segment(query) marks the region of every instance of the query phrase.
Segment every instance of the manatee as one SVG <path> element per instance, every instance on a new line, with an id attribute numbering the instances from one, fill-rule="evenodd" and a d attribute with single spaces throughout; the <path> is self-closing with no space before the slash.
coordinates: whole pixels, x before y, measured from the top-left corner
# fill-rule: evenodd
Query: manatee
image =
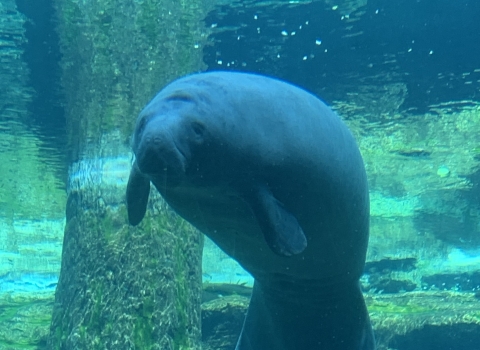
<path id="1" fill-rule="evenodd" d="M 375 350 L 375 342 L 367 310 L 359 283 L 364 267 L 369 233 L 369 194 L 364 164 L 354 137 L 339 117 L 321 100 L 305 90 L 277 79 L 248 73 L 218 71 L 190 75 L 170 83 L 149 102 L 138 117 L 132 141 L 135 157 L 126 192 L 129 223 L 139 225 L 146 212 L 151 183 L 177 213 L 213 240 L 216 244 L 254 277 L 253 293 L 236 350 L 309 350 L 316 349 L 339 350 Z"/>

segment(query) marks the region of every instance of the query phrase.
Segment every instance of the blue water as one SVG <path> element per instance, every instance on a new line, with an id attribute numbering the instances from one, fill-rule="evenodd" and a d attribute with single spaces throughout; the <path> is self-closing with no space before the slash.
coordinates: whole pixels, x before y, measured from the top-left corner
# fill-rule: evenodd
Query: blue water
<path id="1" fill-rule="evenodd" d="M 203 23 L 208 40 L 206 45 L 195 44 L 195 50 L 201 50 L 206 70 L 239 70 L 275 76 L 298 85 L 316 94 L 339 113 L 354 133 L 365 159 L 369 179 L 371 203 L 371 239 L 367 257 L 368 267 L 362 281 L 365 293 L 375 296 L 390 294 L 398 296 L 412 292 L 460 292 L 477 301 L 480 292 L 480 85 L 480 0 L 434 0 L 282 1 L 268 2 L 223 0 L 212 6 Z M 127 149 L 100 157 L 79 159 L 77 150 L 68 141 L 68 101 L 62 67 L 62 51 L 53 0 L 2 0 L 0 10 L 0 300 L 13 296 L 32 297 L 54 294 L 60 271 L 67 190 L 87 186 L 103 186 L 118 191 L 106 200 L 122 201 L 132 158 Z M 441 331 L 446 336 L 437 343 L 438 333 L 428 328 L 411 339 L 398 338 L 390 345 L 402 350 L 430 349 L 447 350 L 480 349 L 472 340 L 480 331 L 477 321 L 473 321 L 471 334 L 453 324 Z M 242 269 L 207 240 L 203 263 L 203 282 L 251 285 L 254 280 Z M 127 66 L 135 72 L 134 63 Z"/>

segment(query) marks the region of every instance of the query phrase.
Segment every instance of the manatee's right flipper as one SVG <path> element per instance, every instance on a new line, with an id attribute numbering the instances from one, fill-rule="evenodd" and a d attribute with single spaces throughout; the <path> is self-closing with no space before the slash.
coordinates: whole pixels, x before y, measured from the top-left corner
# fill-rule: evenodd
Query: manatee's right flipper
<path id="1" fill-rule="evenodd" d="M 129 178 L 126 193 L 127 205 L 128 219 L 130 224 L 135 226 L 139 224 L 143 218 L 146 212 L 147 205 L 150 189 L 150 179 L 141 173 L 135 161 L 132 167 Z"/>
<path id="2" fill-rule="evenodd" d="M 305 235 L 296 218 L 292 213 L 285 209 L 282 203 L 276 199 L 268 187 L 264 185 L 260 185 L 252 194 L 251 203 L 252 208 L 267 243 L 274 253 L 283 256 L 289 256 L 301 253 L 307 247 L 307 241 Z"/>

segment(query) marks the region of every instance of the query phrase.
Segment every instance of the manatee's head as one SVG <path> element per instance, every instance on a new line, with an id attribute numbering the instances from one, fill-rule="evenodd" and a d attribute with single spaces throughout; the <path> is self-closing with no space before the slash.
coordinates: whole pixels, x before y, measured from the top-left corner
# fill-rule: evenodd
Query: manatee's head
<path id="1" fill-rule="evenodd" d="M 188 95 L 176 95 L 168 98 L 152 101 L 141 113 L 137 121 L 133 138 L 133 150 L 135 154 L 137 166 L 141 173 L 164 184 L 168 187 L 175 187 L 181 182 L 189 165 L 193 152 L 204 142 L 205 126 L 197 116 Z"/>
<path id="2" fill-rule="evenodd" d="M 129 221 L 133 226 L 141 222 L 146 212 L 151 180 L 159 190 L 163 195 L 169 189 L 178 187 L 185 180 L 187 171 L 191 165 L 192 159 L 205 142 L 206 130 L 204 123 L 201 119 L 197 104 L 191 96 L 181 92 L 164 95 L 161 91 L 144 109 L 138 117 L 132 141 L 132 146 L 135 157 L 135 162 L 132 167 L 128 183 L 126 196 Z"/>

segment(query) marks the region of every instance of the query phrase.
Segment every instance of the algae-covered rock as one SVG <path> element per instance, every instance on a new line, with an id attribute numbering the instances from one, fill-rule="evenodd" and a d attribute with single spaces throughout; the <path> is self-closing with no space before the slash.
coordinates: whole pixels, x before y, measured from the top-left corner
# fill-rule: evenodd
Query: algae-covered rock
<path id="1" fill-rule="evenodd" d="M 41 294 L 37 295 L 31 293 L 15 297 L 3 295 L 0 299 L 0 350 L 24 350 L 28 349 L 33 350 L 40 350 L 47 349 L 46 344 L 51 318 L 51 314 L 53 306 L 53 294 Z"/>
<path id="2" fill-rule="evenodd" d="M 462 349 L 475 348 L 473 344 L 478 344 L 480 327 L 480 302 L 473 293 L 441 292 L 428 291 L 424 292 L 403 293 L 390 295 L 366 295 L 366 300 L 377 340 L 378 350 L 396 349 L 403 350 L 437 349 L 442 348 Z M 438 347 L 442 343 L 446 345 Z"/>
<path id="3" fill-rule="evenodd" d="M 223 350 L 227 350 L 234 349 L 240 333 L 249 303 L 249 298 L 241 295 L 228 295 L 230 296 L 220 297 L 202 304 L 202 340 L 208 349 Z"/>

